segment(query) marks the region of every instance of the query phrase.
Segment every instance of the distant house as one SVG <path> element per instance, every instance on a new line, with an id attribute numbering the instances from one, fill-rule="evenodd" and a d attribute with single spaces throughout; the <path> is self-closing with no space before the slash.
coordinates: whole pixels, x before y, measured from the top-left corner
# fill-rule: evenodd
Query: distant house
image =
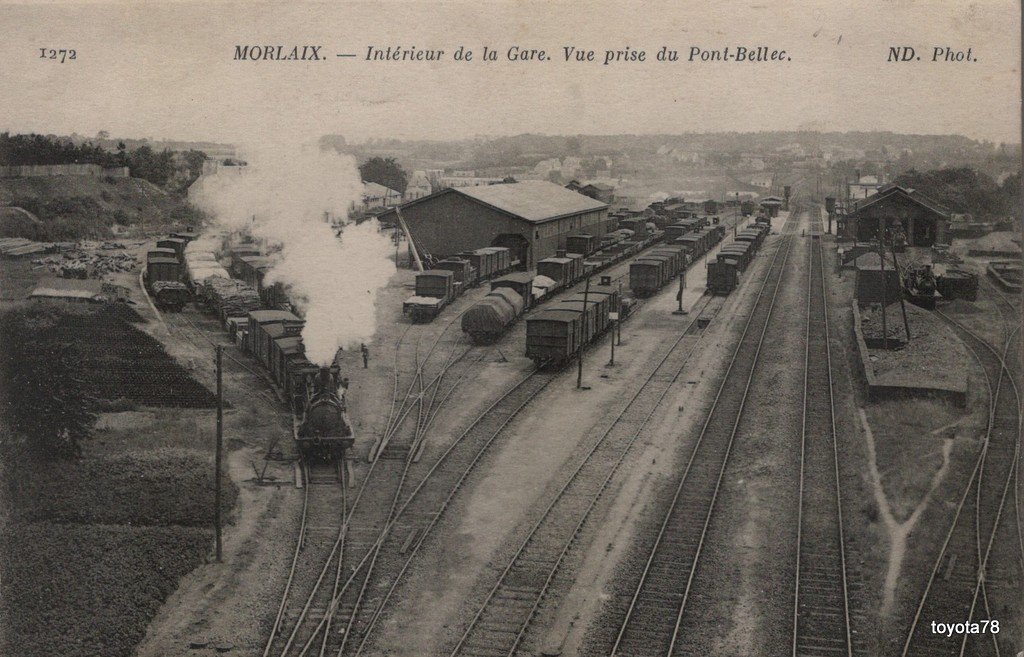
<path id="1" fill-rule="evenodd" d="M 561 172 L 562 166 L 561 162 L 557 157 L 540 161 L 535 166 L 533 170 L 536 175 L 544 180 L 553 171 L 557 171 Z"/>
<path id="2" fill-rule="evenodd" d="M 574 179 L 564 186 L 568 190 L 577 192 L 606 204 L 611 204 L 615 198 L 614 191 L 614 186 L 606 183 L 597 182 L 583 183 Z"/>
<path id="3" fill-rule="evenodd" d="M 776 196 L 768 196 L 761 200 L 760 205 L 769 217 L 777 217 L 780 209 L 784 204 L 784 199 Z"/>
<path id="4" fill-rule="evenodd" d="M 610 185 L 602 183 L 588 183 L 580 188 L 578 191 L 587 196 L 603 203 L 610 204 L 614 199 L 614 188 Z"/>
<path id="5" fill-rule="evenodd" d="M 743 169 L 749 170 L 762 171 L 766 169 L 766 162 L 760 157 L 749 155 L 745 155 L 741 157 L 740 166 Z"/>
<path id="6" fill-rule="evenodd" d="M 930 246 L 937 243 L 948 243 L 948 232 L 951 215 L 950 211 L 925 195 L 915 190 L 894 185 L 888 185 L 869 197 L 853 203 L 843 229 L 847 236 L 863 241 L 877 240 L 879 226 L 885 226 L 887 230 L 893 230 L 898 223 L 905 237 L 908 246 Z"/>
<path id="7" fill-rule="evenodd" d="M 848 184 L 849 198 L 853 200 L 865 199 L 878 192 L 883 185 L 877 176 L 871 175 L 857 175 L 857 182 Z"/>
<path id="8" fill-rule="evenodd" d="M 203 167 L 203 173 L 188 187 L 187 194 L 189 200 L 195 204 L 204 193 L 216 191 L 221 186 L 228 184 L 230 180 L 237 176 L 242 176 L 247 174 L 249 170 L 246 165 L 231 165 L 223 164 L 215 160 L 205 160 Z"/>
<path id="9" fill-rule="evenodd" d="M 749 181 L 751 185 L 763 189 L 769 189 L 772 187 L 773 177 L 772 175 L 764 174 L 759 174 L 751 177 Z"/>
<path id="10" fill-rule="evenodd" d="M 403 202 L 407 202 L 413 200 L 429 195 L 432 191 L 430 180 L 428 174 L 424 171 L 418 170 L 413 172 L 410 178 L 406 189 L 402 197 Z"/>
<path id="11" fill-rule="evenodd" d="M 398 205 L 402 202 L 402 194 L 397 191 L 376 183 L 370 182 L 364 184 L 362 197 L 364 208 L 367 209 L 377 207 L 392 207 Z"/>

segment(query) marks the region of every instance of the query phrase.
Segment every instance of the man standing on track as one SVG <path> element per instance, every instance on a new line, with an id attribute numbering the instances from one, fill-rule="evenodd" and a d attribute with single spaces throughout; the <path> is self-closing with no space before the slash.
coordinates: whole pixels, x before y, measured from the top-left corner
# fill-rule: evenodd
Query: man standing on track
<path id="1" fill-rule="evenodd" d="M 368 369 L 369 350 L 365 343 L 361 343 L 361 348 L 362 357 L 364 365 L 364 369 Z"/>

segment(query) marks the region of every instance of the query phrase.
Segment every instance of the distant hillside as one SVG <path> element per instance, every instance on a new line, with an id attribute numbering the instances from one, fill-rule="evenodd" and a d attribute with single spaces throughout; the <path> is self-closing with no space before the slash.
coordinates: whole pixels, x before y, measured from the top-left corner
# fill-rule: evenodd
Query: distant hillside
<path id="1" fill-rule="evenodd" d="M 19 207 L 38 217 L 42 223 L 36 227 L 37 235 L 3 234 L 16 229 L 23 230 L 25 224 L 0 224 L 0 237 L 23 236 L 46 241 L 68 241 L 80 239 L 99 239 L 112 237 L 115 231 L 136 235 L 156 233 L 173 226 L 198 224 L 202 219 L 202 214 L 177 195 L 167 193 L 148 181 L 135 178 L 121 179 L 84 176 L 57 176 L 8 179 L 0 179 L 0 207 Z"/>

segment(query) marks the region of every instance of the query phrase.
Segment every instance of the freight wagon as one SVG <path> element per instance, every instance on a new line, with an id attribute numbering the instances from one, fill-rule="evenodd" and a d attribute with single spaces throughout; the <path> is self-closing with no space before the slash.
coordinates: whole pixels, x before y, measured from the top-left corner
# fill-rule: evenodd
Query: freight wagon
<path id="1" fill-rule="evenodd" d="M 487 247 L 462 253 L 458 256 L 469 261 L 477 273 L 479 280 L 486 280 L 504 274 L 519 265 L 519 261 L 514 259 L 510 250 L 504 247 Z"/>
<path id="2" fill-rule="evenodd" d="M 546 309 L 527 319 L 526 356 L 532 359 L 538 366 L 546 363 L 563 364 L 572 358 L 577 352 L 580 341 L 580 317 L 579 313 L 564 309 L 560 309 L 556 306 L 550 309 Z"/>
<path id="3" fill-rule="evenodd" d="M 147 251 L 147 262 L 155 258 L 167 258 L 177 260 L 177 254 L 174 249 L 168 248 L 161 248 L 157 247 Z"/>
<path id="4" fill-rule="evenodd" d="M 537 262 L 537 273 L 553 280 L 562 287 L 570 285 L 584 276 L 584 259 L 582 255 L 567 253 L 561 256 L 543 259 Z"/>
<path id="5" fill-rule="evenodd" d="M 712 295 L 727 296 L 739 285 L 739 271 L 737 259 L 721 253 L 715 261 L 709 261 L 707 265 L 707 289 Z"/>
<path id="6" fill-rule="evenodd" d="M 741 242 L 733 242 L 722 247 L 719 251 L 719 260 L 723 257 L 736 261 L 739 271 L 743 271 L 748 267 L 753 255 L 755 249 L 752 245 Z"/>
<path id="7" fill-rule="evenodd" d="M 510 287 L 496 287 L 485 298 L 468 309 L 462 316 L 461 326 L 463 331 L 469 334 L 475 344 L 490 344 L 499 338 L 518 317 L 522 315 L 526 307 L 526 303 L 521 295 Z"/>
<path id="8" fill-rule="evenodd" d="M 153 284 L 160 282 L 180 282 L 181 278 L 181 267 L 177 259 L 155 257 L 148 260 L 146 271 L 146 283 L 152 291 Z"/>
<path id="9" fill-rule="evenodd" d="M 156 247 L 162 249 L 170 249 L 174 251 L 177 258 L 182 258 L 187 241 L 179 238 L 165 238 L 157 242 Z"/>
<path id="10" fill-rule="evenodd" d="M 445 307 L 469 288 L 483 281 L 489 280 L 507 273 L 519 265 L 519 261 L 513 257 L 512 251 L 505 247 L 486 247 L 472 251 L 464 252 L 455 257 L 446 258 L 437 262 L 434 269 L 421 272 L 416 276 L 416 294 L 403 302 L 403 314 L 409 314 L 413 322 L 428 322 L 437 317 Z"/>
<path id="11" fill-rule="evenodd" d="M 609 286 L 596 286 L 586 293 L 578 293 L 526 319 L 527 324 L 526 353 L 538 366 L 548 364 L 559 366 L 565 364 L 578 354 L 579 349 L 593 342 L 612 326 L 611 312 L 621 312 L 621 304 L 617 289 Z"/>
<path id="12" fill-rule="evenodd" d="M 533 290 L 533 285 L 535 277 L 526 272 L 514 272 L 495 279 L 491 283 L 491 291 L 501 288 L 509 288 L 516 292 L 522 299 L 526 305 L 527 310 L 533 306 L 534 301 Z"/>
<path id="13" fill-rule="evenodd" d="M 177 281 L 158 279 L 150 283 L 150 288 L 153 295 L 154 303 L 158 308 L 175 312 L 180 312 L 191 298 L 188 288 L 184 284 Z"/>
<path id="14" fill-rule="evenodd" d="M 251 311 L 244 320 L 229 320 L 238 336 L 239 331 L 245 333 L 244 346 L 264 365 L 271 377 L 283 390 L 292 412 L 292 432 L 297 451 L 304 458 L 314 460 L 335 460 L 343 457 L 346 450 L 354 446 L 355 436 L 347 413 L 344 382 L 337 364 L 322 367 L 310 362 L 305 355 L 300 335 L 305 322 L 290 313 L 278 310 Z"/>
<path id="15" fill-rule="evenodd" d="M 710 293 L 722 296 L 728 295 L 738 286 L 741 273 L 747 269 L 768 234 L 769 228 L 766 224 L 758 224 L 744 229 L 737 234 L 734 240 L 721 248 L 716 261 L 707 263 L 707 288 Z"/>
<path id="16" fill-rule="evenodd" d="M 587 234 L 570 235 L 566 239 L 566 251 L 570 253 L 577 253 L 586 256 L 591 254 L 600 247 L 600 242 L 595 236 Z"/>
<path id="17" fill-rule="evenodd" d="M 458 294 L 476 285 L 478 280 L 477 273 L 472 264 L 468 259 L 458 258 L 448 258 L 438 262 L 434 268 L 438 270 L 452 271 L 454 278 L 454 284 Z"/>
<path id="18" fill-rule="evenodd" d="M 629 272 L 630 288 L 634 296 L 640 298 L 649 297 L 658 291 L 668 281 L 668 267 L 667 259 L 645 255 L 641 258 L 638 258 L 631 263 Z"/>
<path id="19" fill-rule="evenodd" d="M 267 368 L 269 362 L 270 342 L 272 334 L 277 337 L 300 335 L 304 325 L 304 321 L 289 312 L 278 310 L 261 310 L 248 313 L 247 349 Z M 280 327 L 280 332 L 276 327 L 274 326 Z"/>
<path id="20" fill-rule="evenodd" d="M 403 304 L 403 314 L 409 314 L 413 322 L 428 322 L 435 318 L 456 296 L 453 272 L 446 270 L 427 270 L 417 274 L 415 278 L 415 295 L 406 300 Z"/>

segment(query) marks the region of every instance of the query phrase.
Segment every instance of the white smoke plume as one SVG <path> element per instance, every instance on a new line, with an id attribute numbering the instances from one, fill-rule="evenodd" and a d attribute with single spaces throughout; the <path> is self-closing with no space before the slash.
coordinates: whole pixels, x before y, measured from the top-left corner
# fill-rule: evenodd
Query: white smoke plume
<path id="1" fill-rule="evenodd" d="M 228 230 L 249 229 L 254 236 L 281 247 L 281 261 L 269 272 L 267 283 L 281 282 L 306 317 L 302 335 L 307 357 L 316 364 L 330 364 L 339 347 L 352 348 L 372 340 L 375 328 L 375 298 L 396 270 L 390 255 L 392 248 L 388 235 L 379 232 L 376 220 L 345 224 L 339 239 L 323 213 L 345 218 L 350 205 L 361 202 L 362 183 L 353 157 L 320 150 L 314 146 L 284 145 L 243 149 L 241 157 L 249 164 L 236 174 L 225 169 L 204 181 L 197 203 Z"/>

